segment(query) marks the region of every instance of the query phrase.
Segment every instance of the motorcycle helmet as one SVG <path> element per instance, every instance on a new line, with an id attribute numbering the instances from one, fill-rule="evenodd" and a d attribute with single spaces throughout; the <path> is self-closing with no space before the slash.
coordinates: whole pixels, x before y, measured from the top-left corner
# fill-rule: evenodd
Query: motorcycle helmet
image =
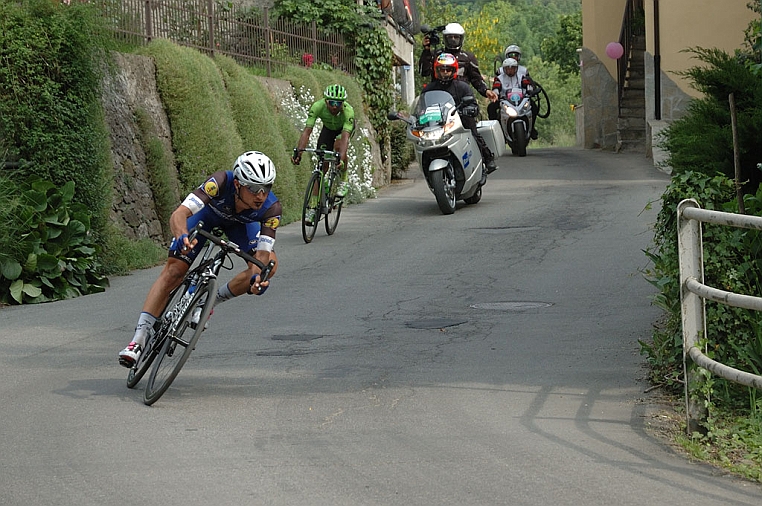
<path id="1" fill-rule="evenodd" d="M 445 26 L 443 33 L 445 41 L 445 47 L 448 49 L 457 50 L 461 49 L 464 41 L 465 31 L 463 27 L 458 23 L 450 23 Z"/>
<path id="2" fill-rule="evenodd" d="M 329 85 L 325 90 L 324 95 L 325 99 L 328 100 L 345 101 L 347 97 L 347 93 L 345 88 L 338 84 Z"/>
<path id="3" fill-rule="evenodd" d="M 512 58 L 519 62 L 521 58 L 522 53 L 520 47 L 517 45 L 513 44 L 506 47 L 504 54 L 506 58 Z"/>
<path id="4" fill-rule="evenodd" d="M 276 177 L 276 172 L 274 164 L 268 156 L 258 151 L 248 151 L 239 156 L 235 162 L 233 168 L 234 177 L 241 184 L 245 186 L 261 186 L 272 185 Z"/>
<path id="5" fill-rule="evenodd" d="M 508 69 L 510 68 L 514 68 L 518 70 L 519 65 L 517 60 L 513 58 L 506 58 L 502 63 L 502 67 L 504 74 L 508 75 Z"/>
<path id="6" fill-rule="evenodd" d="M 458 72 L 458 61 L 456 57 L 449 53 L 441 53 L 435 60 L 433 68 L 434 78 L 443 83 L 448 83 L 454 79 Z M 450 73 L 445 73 L 448 69 Z"/>

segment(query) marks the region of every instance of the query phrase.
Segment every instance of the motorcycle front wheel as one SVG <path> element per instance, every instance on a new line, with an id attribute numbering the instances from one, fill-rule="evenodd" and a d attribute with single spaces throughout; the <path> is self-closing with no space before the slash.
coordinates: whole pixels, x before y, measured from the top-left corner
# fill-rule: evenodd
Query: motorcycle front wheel
<path id="1" fill-rule="evenodd" d="M 513 146 L 514 144 L 513 154 L 522 157 L 526 156 L 527 152 L 527 132 L 523 123 L 517 122 L 513 126 Z"/>
<path id="2" fill-rule="evenodd" d="M 446 167 L 431 174 L 430 179 L 431 183 L 431 187 L 436 198 L 437 203 L 441 212 L 446 215 L 453 214 L 455 210 L 456 199 L 455 194 L 455 186 L 456 182 L 452 165 L 448 164 Z"/>

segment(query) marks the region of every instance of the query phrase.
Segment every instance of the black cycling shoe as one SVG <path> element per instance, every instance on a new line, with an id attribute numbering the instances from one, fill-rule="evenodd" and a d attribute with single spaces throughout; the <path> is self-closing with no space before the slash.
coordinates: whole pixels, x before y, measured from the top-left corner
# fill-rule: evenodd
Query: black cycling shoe
<path id="1" fill-rule="evenodd" d="M 538 133 L 536 129 L 534 128 L 533 127 L 530 134 L 530 138 L 533 140 L 537 140 L 538 138 Z"/>
<path id="2" fill-rule="evenodd" d="M 486 170 L 487 174 L 494 172 L 497 168 L 496 164 L 494 160 L 489 160 L 491 161 L 486 162 L 485 167 L 486 165 Z"/>
<path id="3" fill-rule="evenodd" d="M 482 171 L 482 173 L 480 181 L 480 186 L 484 186 L 486 184 L 487 180 L 487 171 L 485 167 Z"/>

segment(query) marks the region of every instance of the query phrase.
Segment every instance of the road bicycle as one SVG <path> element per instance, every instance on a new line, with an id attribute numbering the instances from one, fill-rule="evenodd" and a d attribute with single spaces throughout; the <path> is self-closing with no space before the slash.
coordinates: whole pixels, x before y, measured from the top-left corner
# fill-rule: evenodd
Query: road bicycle
<path id="1" fill-rule="evenodd" d="M 187 237 L 191 242 L 199 235 L 208 239 L 197 265 L 188 271 L 180 285 L 171 292 L 168 303 L 154 326 L 154 333 L 148 339 L 142 352 L 129 372 L 127 382 L 128 388 L 134 388 L 153 365 L 144 390 L 144 404 L 151 405 L 165 393 L 188 359 L 205 328 L 205 323 L 210 316 L 217 293 L 217 277 L 221 269 L 231 270 L 234 266 L 230 255 L 234 254 L 261 268 L 260 281 L 266 281 L 274 265 L 274 261 L 270 261 L 266 266 L 258 260 L 240 249 L 238 245 L 202 229 L 204 223 L 200 221 Z M 193 312 L 200 307 L 200 317 L 193 324 Z"/>
<path id="2" fill-rule="evenodd" d="M 321 149 L 306 148 L 304 149 L 294 149 L 294 157 L 303 152 L 312 153 L 316 155 L 317 160 L 315 164 L 305 193 L 302 217 L 302 234 L 305 242 L 310 243 L 314 237 L 319 223 L 324 215 L 325 229 L 327 234 L 332 235 L 336 229 L 343 204 L 343 197 L 336 195 L 341 182 L 341 177 L 338 167 L 340 160 L 339 152 Z M 307 220 L 307 214 L 314 209 L 314 217 L 311 222 Z M 324 177 L 322 168 L 327 161 L 329 167 Z"/>

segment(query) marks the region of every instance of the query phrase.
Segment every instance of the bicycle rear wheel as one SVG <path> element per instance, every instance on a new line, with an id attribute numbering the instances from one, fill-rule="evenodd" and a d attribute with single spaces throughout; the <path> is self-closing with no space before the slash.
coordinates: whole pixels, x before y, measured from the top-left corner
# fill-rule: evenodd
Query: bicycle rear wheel
<path id="1" fill-rule="evenodd" d="M 181 298 L 186 292 L 189 282 L 187 276 L 185 282 L 172 292 L 167 305 L 162 312 L 162 317 L 157 322 L 154 328 L 155 331 L 151 337 L 147 339 L 145 346 L 136 363 L 130 370 L 128 375 L 127 384 L 127 388 L 134 388 L 147 372 L 161 349 L 171 321 L 166 317 L 166 313 L 169 308 L 175 307 Z"/>
<path id="2" fill-rule="evenodd" d="M 173 315 L 172 322 L 162 347 L 157 356 L 147 383 L 144 395 L 144 404 L 150 405 L 157 401 L 167 390 L 182 368 L 189 357 L 204 329 L 203 323 L 209 318 L 217 291 L 217 282 L 215 278 L 211 278 L 201 285 L 197 287 L 191 302 L 182 314 Z M 200 323 L 194 330 L 191 326 L 191 319 L 193 311 L 198 305 L 202 305 Z"/>
<path id="3" fill-rule="evenodd" d="M 338 197 L 336 194 L 341 181 L 338 172 L 332 170 L 330 177 L 330 182 L 328 195 L 326 205 L 328 209 L 325 218 L 325 229 L 327 234 L 331 235 L 335 232 L 340 216 L 343 203 L 343 197 Z"/>
<path id="4" fill-rule="evenodd" d="M 320 188 L 322 181 L 322 175 L 318 172 L 313 172 L 309 181 L 305 195 L 304 200 L 302 218 L 302 232 L 303 238 L 306 243 L 310 243 L 315 235 L 321 215 L 319 192 L 323 190 Z M 307 216 L 310 211 L 314 211 L 314 216 L 311 222 L 308 223 Z M 318 202 L 315 204 L 314 200 Z"/>

